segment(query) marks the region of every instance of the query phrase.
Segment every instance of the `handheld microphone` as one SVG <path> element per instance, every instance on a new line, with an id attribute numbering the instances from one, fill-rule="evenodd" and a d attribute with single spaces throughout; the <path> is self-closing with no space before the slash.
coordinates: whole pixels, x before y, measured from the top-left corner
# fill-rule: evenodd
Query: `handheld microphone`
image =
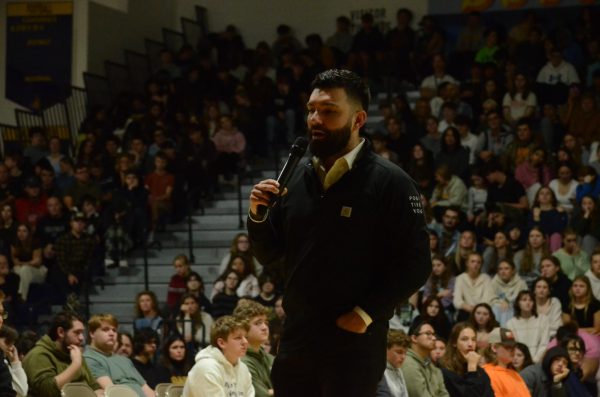
<path id="1" fill-rule="evenodd" d="M 297 165 L 304 155 L 308 145 L 308 139 L 305 137 L 298 137 L 290 148 L 289 156 L 276 181 L 279 183 L 279 195 L 272 195 L 268 206 L 258 206 L 257 211 L 257 215 L 259 219 L 264 219 L 267 212 L 276 202 L 283 192 L 287 185 Z"/>

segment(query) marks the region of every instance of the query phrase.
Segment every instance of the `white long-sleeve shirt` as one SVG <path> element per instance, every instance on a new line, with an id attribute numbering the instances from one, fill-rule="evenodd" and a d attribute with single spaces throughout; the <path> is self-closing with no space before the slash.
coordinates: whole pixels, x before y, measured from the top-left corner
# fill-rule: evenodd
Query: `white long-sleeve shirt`
<path id="1" fill-rule="evenodd" d="M 549 300 L 549 307 L 545 307 L 541 310 L 539 304 L 537 307 L 538 315 L 545 316 L 548 323 L 549 333 L 549 337 L 552 338 L 555 336 L 557 329 L 563 325 L 562 314 L 562 306 L 560 301 L 555 297 L 551 297 Z"/>
<path id="2" fill-rule="evenodd" d="M 463 304 L 474 306 L 480 303 L 489 303 L 489 286 L 491 279 L 489 275 L 485 274 L 481 274 L 474 280 L 469 277 L 467 273 L 461 273 L 456 279 L 453 302 L 456 309 L 461 309 Z"/>
<path id="3" fill-rule="evenodd" d="M 20 361 L 14 363 L 10 363 L 5 359 L 4 361 L 9 369 L 12 379 L 12 389 L 16 392 L 18 397 L 26 397 L 28 394 L 28 383 L 26 374 L 24 370 Z"/>
<path id="4" fill-rule="evenodd" d="M 506 327 L 514 333 L 516 341 L 525 344 L 529 349 L 534 362 L 540 362 L 544 354 L 549 341 L 549 329 L 546 316 L 533 316 L 528 318 L 518 317 L 520 318 L 514 317 L 507 322 Z"/>
<path id="5" fill-rule="evenodd" d="M 593 294 L 596 299 L 600 300 L 600 278 L 594 275 L 594 274 L 591 270 L 586 271 L 585 276 L 587 276 L 591 284 Z"/>
<path id="6" fill-rule="evenodd" d="M 574 66 L 568 62 L 563 61 L 556 67 L 549 61 L 540 71 L 537 77 L 536 82 L 544 84 L 555 85 L 561 83 L 568 86 L 574 83 L 579 83 L 580 81 Z"/>

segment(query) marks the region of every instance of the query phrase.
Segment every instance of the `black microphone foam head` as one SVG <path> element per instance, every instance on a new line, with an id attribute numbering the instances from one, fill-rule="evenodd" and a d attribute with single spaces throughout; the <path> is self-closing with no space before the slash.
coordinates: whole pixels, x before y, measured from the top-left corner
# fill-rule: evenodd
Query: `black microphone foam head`
<path id="1" fill-rule="evenodd" d="M 300 136 L 296 139 L 293 144 L 290 150 L 290 154 L 296 156 L 302 157 L 305 153 L 308 146 L 308 139 L 305 137 Z"/>

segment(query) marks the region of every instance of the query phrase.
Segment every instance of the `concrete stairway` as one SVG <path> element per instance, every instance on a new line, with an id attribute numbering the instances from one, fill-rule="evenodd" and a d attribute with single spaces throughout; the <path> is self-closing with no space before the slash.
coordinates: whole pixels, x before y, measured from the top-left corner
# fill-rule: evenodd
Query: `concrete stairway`
<path id="1" fill-rule="evenodd" d="M 206 204 L 204 214 L 197 211 L 192 215 L 193 248 L 194 262 L 192 269 L 200 274 L 205 281 L 207 294 L 211 292 L 214 281 L 219 275 L 219 265 L 221 260 L 229 250 L 232 240 L 236 234 L 245 231 L 245 226 L 240 230 L 237 193 L 232 186 L 225 186 L 215 200 Z M 104 281 L 104 288 L 97 286 L 90 291 L 90 313 L 113 313 L 119 321 L 121 330 L 131 331 L 134 314 L 134 301 L 136 294 L 144 289 L 144 259 L 142 250 L 135 250 L 127 259 L 129 264 L 128 268 L 108 269 Z M 149 289 L 155 292 L 162 307 L 166 299 L 168 283 L 173 272 L 172 259 L 179 254 L 189 255 L 188 219 L 182 222 L 168 225 L 165 232 L 156 234 L 156 240 L 160 241 L 162 249 L 152 248 L 148 249 L 148 271 Z M 242 217 L 245 223 L 245 215 L 248 210 L 248 197 L 252 186 L 259 178 L 273 177 L 274 171 L 265 170 L 252 173 L 252 178 L 245 178 L 242 182 Z"/>

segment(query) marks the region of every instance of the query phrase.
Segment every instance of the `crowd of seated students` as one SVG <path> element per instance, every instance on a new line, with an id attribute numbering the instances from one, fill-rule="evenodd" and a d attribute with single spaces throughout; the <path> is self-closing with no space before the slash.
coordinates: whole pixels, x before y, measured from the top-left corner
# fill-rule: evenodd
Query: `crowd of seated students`
<path id="1" fill-rule="evenodd" d="M 580 7 L 578 22 L 548 29 L 530 12 L 514 27 L 486 23 L 482 15 L 471 13 L 455 44 L 433 16 L 424 16 L 417 31 L 412 29 L 412 11 L 399 9 L 394 29 L 381 33 L 371 14 L 364 14 L 354 35 L 348 17 L 337 18 L 335 34 L 325 40 L 316 34 L 307 36 L 303 46 L 288 25 L 278 26 L 276 42 L 248 48 L 234 25 L 204 38 L 194 47 L 185 44 L 178 53 L 162 50 L 160 69 L 149 79 L 144 94 L 123 93 L 108 107 L 94 107 L 82 125 L 74 151 L 47 130 L 32 128 L 28 145 L 7 147 L 0 169 L 0 290 L 3 294 L 2 319 L 24 331 L 17 335 L 8 325 L 0 330 L 0 385 L 22 395 L 59 396 L 63 384 L 82 381 L 99 393 L 110 384 L 128 384 L 142 396 L 149 396 L 157 383 L 189 384 L 186 396 L 205 396 L 234 383 L 259 395 L 273 395 L 268 379 L 269 350 L 275 355 L 284 320 L 280 277 L 254 259 L 247 234 L 236 235 L 215 280 L 203 280 L 184 255 L 176 256 L 165 307 L 150 290 L 135 297 L 134 335 L 119 333 L 117 320 L 110 314 L 93 316 L 87 323 L 90 341 L 83 355 L 85 321 L 70 313 L 57 314 L 43 338 L 25 330 L 31 308 L 42 302 L 63 303 L 81 292 L 81 285 L 104 273 L 104 266 L 126 266 L 127 250 L 153 240 L 168 221 L 181 219 L 188 192 L 193 206 L 210 199 L 252 163 L 287 145 L 304 130 L 304 107 L 313 75 L 332 66 L 352 69 L 368 80 L 375 93 L 390 89 L 393 95 L 377 105 L 383 121 L 367 125 L 364 135 L 377 153 L 401 166 L 419 185 L 430 234 L 433 274 L 411 302 L 416 313 L 406 333 L 389 331 L 388 363 L 380 395 L 411 396 L 597 395 L 596 379 L 600 357 L 600 217 L 600 68 L 599 31 L 593 22 L 597 9 Z M 215 387 L 201 378 L 205 371 L 236 376 Z M 419 91 L 416 100 L 409 100 L 406 91 Z M 205 281 L 213 282 L 213 291 L 204 290 Z"/>

